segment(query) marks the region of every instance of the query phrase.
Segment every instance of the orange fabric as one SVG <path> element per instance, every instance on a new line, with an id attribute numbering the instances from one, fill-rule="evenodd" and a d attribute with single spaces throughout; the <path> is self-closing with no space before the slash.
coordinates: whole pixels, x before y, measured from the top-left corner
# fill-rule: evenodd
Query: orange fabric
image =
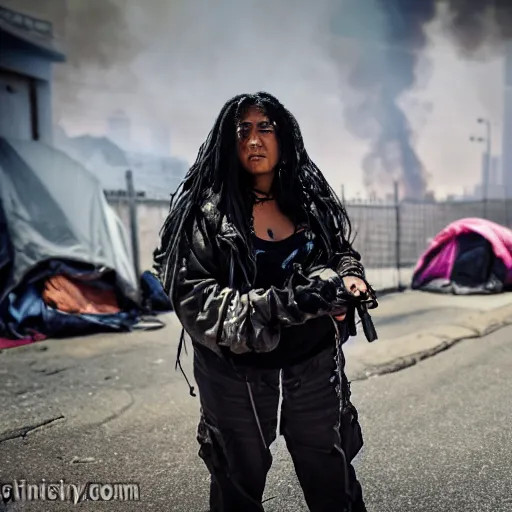
<path id="1" fill-rule="evenodd" d="M 57 275 L 47 279 L 42 295 L 42 297 L 46 304 L 60 311 L 73 314 L 114 314 L 120 312 L 118 302 L 114 291 L 101 289 L 89 284 L 72 280 L 63 275 Z"/>

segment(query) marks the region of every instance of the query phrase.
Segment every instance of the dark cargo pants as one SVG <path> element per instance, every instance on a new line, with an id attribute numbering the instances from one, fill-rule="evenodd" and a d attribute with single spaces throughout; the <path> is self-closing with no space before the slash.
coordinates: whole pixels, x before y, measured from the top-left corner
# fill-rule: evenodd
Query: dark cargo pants
<path id="1" fill-rule="evenodd" d="M 198 429 L 199 453 L 211 473 L 210 512 L 263 512 L 262 500 L 267 474 L 272 464 L 272 456 L 268 448 L 276 437 L 279 394 L 279 370 L 247 370 L 243 373 L 212 353 L 208 354 L 195 349 L 194 372 L 201 399 L 201 418 Z M 350 463 L 362 446 L 362 439 L 356 411 L 348 400 L 350 393 L 344 372 L 342 380 L 345 400 L 341 401 L 336 391 L 337 379 L 335 351 L 332 347 L 305 362 L 282 369 L 283 400 L 281 410 L 281 433 L 285 439 L 307 504 L 311 512 L 366 512 L 360 485 L 356 478 L 354 468 Z"/>

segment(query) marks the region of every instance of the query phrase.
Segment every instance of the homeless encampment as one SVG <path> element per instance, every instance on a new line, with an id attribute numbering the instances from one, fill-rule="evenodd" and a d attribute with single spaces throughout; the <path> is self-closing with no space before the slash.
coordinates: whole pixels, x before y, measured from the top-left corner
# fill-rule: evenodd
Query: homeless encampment
<path id="1" fill-rule="evenodd" d="M 0 338 L 16 340 L 79 335 L 101 331 L 127 331 L 138 322 L 142 310 L 139 277 L 135 275 L 131 250 L 126 231 L 119 218 L 108 204 L 99 181 L 81 165 L 64 154 L 43 143 L 0 138 Z"/>
<path id="2" fill-rule="evenodd" d="M 510 289 L 512 282 L 512 230 L 485 219 L 477 218 L 464 218 L 450 224 L 438 233 L 418 262 L 412 278 L 412 288 L 427 291 L 460 294 L 484 294 L 499 293 Z"/>

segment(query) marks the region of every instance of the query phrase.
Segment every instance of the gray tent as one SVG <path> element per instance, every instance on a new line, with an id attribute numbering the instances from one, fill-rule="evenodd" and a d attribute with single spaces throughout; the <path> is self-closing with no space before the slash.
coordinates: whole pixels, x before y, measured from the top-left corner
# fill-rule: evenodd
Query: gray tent
<path id="1" fill-rule="evenodd" d="M 0 305 L 8 293 L 20 285 L 27 276 L 45 262 L 56 260 L 88 265 L 97 276 L 114 271 L 117 288 L 127 298 L 138 304 L 138 278 L 135 274 L 128 236 L 120 220 L 108 204 L 99 181 L 81 165 L 64 154 L 42 143 L 30 141 L 20 141 L 0 138 L 0 218 L 0 252 Z M 9 272 L 4 271 L 8 264 Z M 10 261 L 6 263 L 8 253 Z"/>

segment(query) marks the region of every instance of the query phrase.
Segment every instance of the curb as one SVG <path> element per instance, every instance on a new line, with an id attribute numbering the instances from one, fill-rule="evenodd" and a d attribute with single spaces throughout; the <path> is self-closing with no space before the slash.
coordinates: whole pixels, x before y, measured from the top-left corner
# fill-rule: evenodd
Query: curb
<path id="1" fill-rule="evenodd" d="M 450 348 L 463 340 L 479 338 L 486 336 L 502 328 L 512 324 L 512 304 L 492 310 L 473 312 L 464 317 L 459 319 L 457 324 L 446 324 L 442 326 L 421 330 L 414 333 L 391 340 L 385 340 L 381 346 L 378 341 L 372 346 L 371 350 L 365 350 L 359 359 L 364 363 L 366 370 L 355 374 L 351 381 L 365 380 L 372 377 L 396 372 L 414 365 L 421 361 L 431 357 Z"/>
<path id="2" fill-rule="evenodd" d="M 398 293 L 402 293 L 406 291 L 410 290 L 410 288 L 406 286 L 393 286 L 395 287 L 391 287 L 379 289 L 375 289 L 376 294 L 377 296 L 377 300 L 381 297 L 392 294 Z"/>

